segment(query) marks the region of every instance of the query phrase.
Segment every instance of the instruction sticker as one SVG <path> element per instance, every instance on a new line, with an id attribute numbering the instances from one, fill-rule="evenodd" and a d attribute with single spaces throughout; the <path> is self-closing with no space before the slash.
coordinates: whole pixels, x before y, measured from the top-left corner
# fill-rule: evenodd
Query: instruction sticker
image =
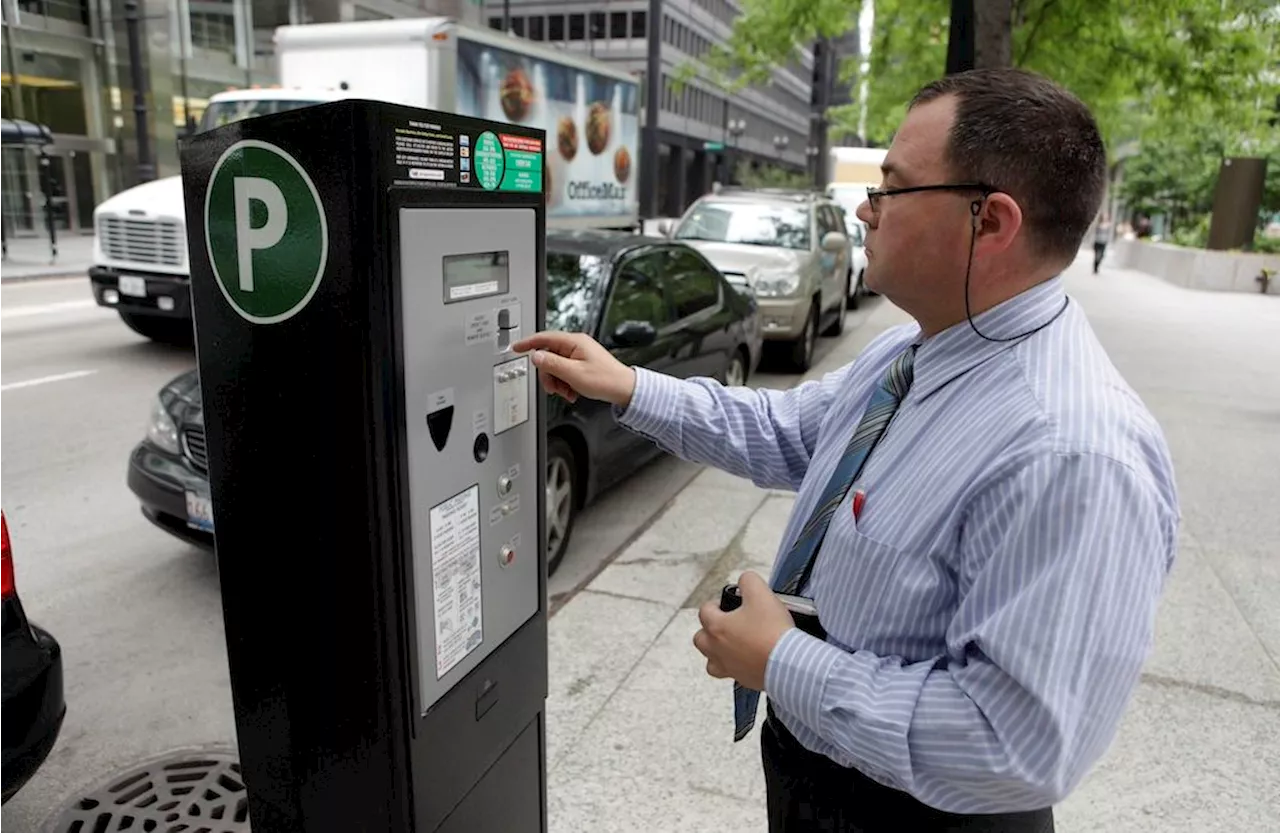
<path id="1" fill-rule="evenodd" d="M 431 544 L 437 679 L 441 678 L 483 642 L 483 625 L 480 548 L 479 488 L 477 484 L 430 509 L 430 540 Z"/>
<path id="2" fill-rule="evenodd" d="M 465 327 L 465 345 L 470 346 L 481 344 L 494 344 L 497 338 L 498 328 L 496 312 L 492 310 L 472 314 L 467 317 Z"/>

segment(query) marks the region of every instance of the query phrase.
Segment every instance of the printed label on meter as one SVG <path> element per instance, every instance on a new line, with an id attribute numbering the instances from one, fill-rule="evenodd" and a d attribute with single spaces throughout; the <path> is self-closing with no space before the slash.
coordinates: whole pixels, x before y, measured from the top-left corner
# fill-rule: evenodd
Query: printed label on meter
<path id="1" fill-rule="evenodd" d="M 494 400 L 493 417 L 495 434 L 500 434 L 527 421 L 529 417 L 529 356 L 522 356 L 516 359 L 495 366 L 493 381 Z"/>

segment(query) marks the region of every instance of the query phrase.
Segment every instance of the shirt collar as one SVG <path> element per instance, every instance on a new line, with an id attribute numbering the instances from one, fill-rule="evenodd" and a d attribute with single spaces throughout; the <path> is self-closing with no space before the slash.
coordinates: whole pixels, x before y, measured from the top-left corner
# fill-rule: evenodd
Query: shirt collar
<path id="1" fill-rule="evenodd" d="M 958 376 L 1023 341 L 1019 339 L 1005 342 L 987 340 L 977 334 L 966 319 L 931 337 L 916 341 L 919 345 L 914 365 L 914 379 L 910 396 L 918 401 L 926 398 Z M 1055 276 L 972 318 L 981 333 L 991 338 L 1009 338 L 1043 325 L 1060 313 L 1066 300 L 1065 288 L 1062 276 Z"/>

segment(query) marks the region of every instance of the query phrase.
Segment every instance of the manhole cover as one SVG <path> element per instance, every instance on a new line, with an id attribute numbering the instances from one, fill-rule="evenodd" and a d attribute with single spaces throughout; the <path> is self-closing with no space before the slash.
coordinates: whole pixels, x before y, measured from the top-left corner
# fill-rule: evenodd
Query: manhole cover
<path id="1" fill-rule="evenodd" d="M 113 777 L 101 787 L 73 800 L 57 816 L 55 822 L 46 828 L 51 833 L 117 833 L 121 831 L 152 833 L 246 833 L 250 832 L 247 796 L 237 757 L 232 752 L 207 750 L 180 750 L 135 766 Z"/>

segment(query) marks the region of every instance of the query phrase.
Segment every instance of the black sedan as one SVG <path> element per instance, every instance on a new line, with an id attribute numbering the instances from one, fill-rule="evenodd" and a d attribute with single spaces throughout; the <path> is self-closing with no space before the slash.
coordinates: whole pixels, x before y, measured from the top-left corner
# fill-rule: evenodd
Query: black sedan
<path id="1" fill-rule="evenodd" d="M 763 345 L 755 302 L 746 289 L 733 286 L 693 248 L 670 240 L 604 232 L 551 232 L 547 239 L 547 328 L 593 334 L 623 361 L 682 377 L 710 376 L 732 385 L 743 385 L 758 363 Z M 146 437 L 132 452 L 127 480 L 149 520 L 177 537 L 203 547 L 211 547 L 214 520 L 209 494 L 201 398 L 197 375 L 193 370 L 164 386 L 154 404 Z M 628 476 L 659 453 L 655 446 L 618 426 L 607 405 L 586 400 L 573 404 L 549 397 L 546 500 L 549 570 L 556 570 L 567 548 L 577 512 L 605 489 Z"/>
<path id="2" fill-rule="evenodd" d="M 2 665 L 3 687 L 3 801 L 7 801 L 22 788 L 43 763 L 57 740 L 65 713 L 61 649 L 54 637 L 28 620 L 16 590 L 13 560 L 7 522 L 0 513 L 0 546 L 3 562 L 3 644 Z"/>

